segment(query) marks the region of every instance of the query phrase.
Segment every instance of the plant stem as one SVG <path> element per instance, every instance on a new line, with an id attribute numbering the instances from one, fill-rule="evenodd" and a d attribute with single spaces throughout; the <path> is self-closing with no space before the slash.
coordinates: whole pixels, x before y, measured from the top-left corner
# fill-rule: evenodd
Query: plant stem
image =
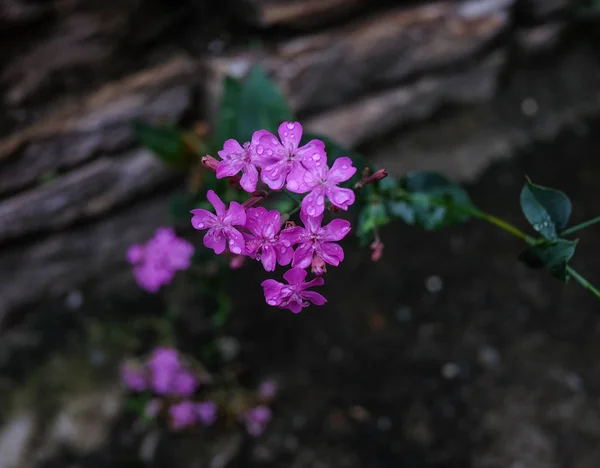
<path id="1" fill-rule="evenodd" d="M 583 277 L 578 273 L 571 267 L 567 265 L 567 270 L 568 274 L 572 277 L 585 289 L 589 291 L 593 294 L 598 298 L 600 298 L 600 291 L 592 285 Z"/>
<path id="2" fill-rule="evenodd" d="M 583 229 L 600 222 L 600 216 L 597 217 L 567 229 L 562 232 L 561 231 L 561 236 L 567 236 L 578 231 Z"/>

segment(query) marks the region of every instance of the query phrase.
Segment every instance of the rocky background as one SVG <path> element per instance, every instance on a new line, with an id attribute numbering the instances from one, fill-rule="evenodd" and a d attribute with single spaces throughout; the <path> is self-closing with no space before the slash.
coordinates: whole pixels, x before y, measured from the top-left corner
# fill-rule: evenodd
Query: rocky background
<path id="1" fill-rule="evenodd" d="M 424 246 L 423 235 L 400 227 L 391 232 L 384 263 L 369 266 L 363 253 L 348 261 L 348 282 L 360 271 L 369 273 L 379 294 L 350 300 L 340 283 L 336 309 L 307 317 L 298 325 L 267 314 L 257 301 L 255 320 L 274 334 L 263 340 L 264 329 L 241 318 L 230 331 L 246 350 L 247 366 L 279 374 L 288 387 L 268 440 L 252 444 L 236 433 L 218 434 L 198 453 L 196 439 L 153 433 L 143 436 L 123 420 L 123 397 L 114 376 L 114 362 L 132 347 L 129 337 L 148 321 L 157 320 L 160 303 L 137 293 L 123 256 L 128 244 L 145 240 L 166 217 L 168 197 L 183 181 L 137 144 L 130 125 L 135 117 L 187 124 L 214 120 L 223 76 L 241 76 L 256 62 L 266 67 L 307 127 L 358 149 L 397 176 L 410 169 L 434 168 L 469 183 L 479 200 L 518 222 L 517 196 L 524 173 L 564 189 L 573 197 L 579 219 L 597 213 L 598 167 L 595 158 L 600 103 L 599 14 L 591 2 L 553 0 L 388 1 L 384 0 L 259 0 L 189 1 L 4 0 L 0 5 L 0 355 L 3 427 L 0 431 L 0 468 L 72 466 L 162 466 L 163 459 L 173 466 L 392 467 L 599 467 L 600 379 L 597 363 L 596 304 L 573 286 L 563 293 L 555 283 L 520 269 L 512 259 L 518 247 L 500 235 L 470 226 L 447 238 L 427 236 L 434 247 Z M 600 267 L 591 249 L 582 270 L 600 279 Z M 273 363 L 266 354 L 287 341 L 295 344 Z M 385 317 L 383 330 L 372 324 L 372 317 Z M 325 379 L 309 396 L 311 379 Z"/>

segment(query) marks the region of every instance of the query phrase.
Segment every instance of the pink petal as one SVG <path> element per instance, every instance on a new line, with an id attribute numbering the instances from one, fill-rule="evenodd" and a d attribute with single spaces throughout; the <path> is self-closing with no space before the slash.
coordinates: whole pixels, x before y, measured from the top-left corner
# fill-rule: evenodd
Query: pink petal
<path id="1" fill-rule="evenodd" d="M 351 224 L 349 221 L 341 219 L 334 219 L 328 224 L 322 228 L 320 235 L 320 240 L 329 242 L 334 241 L 339 241 L 345 237 L 351 230 Z"/>
<path id="2" fill-rule="evenodd" d="M 295 302 L 291 302 L 285 307 L 288 309 L 292 312 L 296 314 L 300 312 L 302 312 L 301 311 L 303 307 L 302 303 L 294 301 Z"/>
<path id="3" fill-rule="evenodd" d="M 303 131 L 301 124 L 297 122 L 283 122 L 278 128 L 278 133 L 282 142 L 284 147 L 288 150 L 290 154 L 294 154 L 301 140 Z"/>
<path id="4" fill-rule="evenodd" d="M 314 216 L 310 216 L 305 212 L 301 212 L 300 217 L 303 223 L 307 229 L 311 234 L 315 234 L 320 231 L 324 213 Z"/>
<path id="5" fill-rule="evenodd" d="M 283 243 L 287 243 L 291 246 L 301 242 L 307 233 L 307 231 L 304 227 L 297 226 L 296 227 L 284 229 L 280 234 L 279 238 Z"/>
<path id="6" fill-rule="evenodd" d="M 226 206 L 225 205 L 218 196 L 213 190 L 209 190 L 207 193 L 207 198 L 211 204 L 212 204 L 215 209 L 217 216 L 220 217 L 224 214 L 226 210 Z"/>
<path id="7" fill-rule="evenodd" d="M 314 245 L 312 241 L 311 241 L 300 244 L 296 249 L 293 257 L 292 266 L 294 267 L 303 268 L 307 268 L 311 264 L 314 252 Z"/>
<path id="8" fill-rule="evenodd" d="M 280 161 L 268 166 L 263 168 L 261 172 L 261 180 L 272 190 L 280 190 L 284 184 L 289 171 L 289 168 L 285 161 Z"/>
<path id="9" fill-rule="evenodd" d="M 237 202 L 234 201 L 230 203 L 230 206 L 225 215 L 223 219 L 224 223 L 234 226 L 238 225 L 243 226 L 246 222 L 246 214 L 245 210 L 243 206 Z"/>
<path id="10" fill-rule="evenodd" d="M 303 298 L 311 302 L 316 305 L 321 306 L 319 305 L 324 305 L 327 301 L 325 297 L 318 293 L 313 291 L 305 291 L 302 295 Z"/>
<path id="11" fill-rule="evenodd" d="M 356 172 L 356 168 L 352 166 L 352 160 L 347 157 L 342 157 L 335 160 L 327 176 L 327 181 L 333 184 L 338 184 L 345 181 L 349 180 Z"/>
<path id="12" fill-rule="evenodd" d="M 286 266 L 291 262 L 294 255 L 294 249 L 290 247 L 286 246 L 280 242 L 274 245 L 277 256 L 277 261 L 279 265 Z"/>
<path id="13" fill-rule="evenodd" d="M 244 238 L 240 232 L 233 228 L 225 228 L 225 233 L 229 241 L 228 243 L 230 251 L 235 254 L 240 254 L 245 251 L 245 243 Z"/>
<path id="14" fill-rule="evenodd" d="M 238 159 L 229 159 L 227 160 L 223 160 L 218 163 L 216 171 L 216 178 L 221 179 L 227 177 L 231 177 L 237 174 L 244 168 L 244 162 Z"/>
<path id="15" fill-rule="evenodd" d="M 251 232 L 255 236 L 260 236 L 262 232 L 262 220 L 265 216 L 267 214 L 267 210 L 263 207 L 250 207 L 246 212 L 246 219 L 245 228 Z"/>
<path id="16" fill-rule="evenodd" d="M 337 245 L 339 244 L 324 242 L 326 243 L 320 243 L 317 249 L 317 254 L 327 263 L 334 266 L 338 266 L 340 262 L 344 260 L 344 252 L 341 246 Z"/>
<path id="17" fill-rule="evenodd" d="M 310 173 L 307 177 L 307 170 L 300 164 L 297 164 L 290 172 L 287 177 L 286 189 L 294 193 L 305 193 L 309 191 L 313 188 L 315 184 L 311 182 L 310 186 L 306 181 L 307 178 L 310 181 L 314 180 L 310 177 Z"/>
<path id="18" fill-rule="evenodd" d="M 126 254 L 127 261 L 132 264 L 138 263 L 142 261 L 144 257 L 144 246 L 136 244 L 129 247 Z"/>
<path id="19" fill-rule="evenodd" d="M 256 168 L 253 164 L 247 164 L 244 168 L 244 172 L 241 178 L 240 183 L 241 187 L 247 192 L 251 193 L 255 191 L 258 180 L 258 172 Z M 218 175 L 218 168 L 217 173 Z"/>
<path id="20" fill-rule="evenodd" d="M 322 187 L 318 187 L 313 189 L 309 194 L 305 196 L 302 202 L 302 211 L 306 213 L 309 216 L 313 217 L 321 215 L 324 211 L 324 191 Z"/>
<path id="21" fill-rule="evenodd" d="M 320 275 L 309 282 L 304 284 L 303 287 L 303 289 L 307 289 L 311 288 L 315 286 L 320 286 L 324 284 L 325 282 L 324 280 Z"/>
<path id="22" fill-rule="evenodd" d="M 204 209 L 195 209 L 190 211 L 193 215 L 191 222 L 193 227 L 198 230 L 202 230 L 207 229 L 213 226 L 217 221 L 216 216 L 212 213 Z"/>
<path id="23" fill-rule="evenodd" d="M 315 139 L 310 141 L 305 145 L 299 148 L 295 153 L 307 164 L 313 165 L 317 162 L 319 162 L 323 165 L 327 165 L 327 156 L 325 150 L 325 144 L 320 140 Z"/>
<path id="24" fill-rule="evenodd" d="M 265 244 L 263 247 L 261 255 L 261 262 L 265 270 L 269 272 L 274 271 L 276 267 L 276 254 L 275 250 L 271 245 Z"/>
<path id="25" fill-rule="evenodd" d="M 282 277 L 291 285 L 303 283 L 307 275 L 307 272 L 301 268 L 292 268 L 286 272 Z"/>
<path id="26" fill-rule="evenodd" d="M 225 142 L 222 151 L 218 151 L 218 155 L 223 159 L 235 158 L 239 158 L 240 155 L 244 155 L 245 149 L 234 139 L 230 139 Z"/>
<path id="27" fill-rule="evenodd" d="M 333 205 L 344 210 L 347 210 L 349 206 L 353 204 L 355 200 L 355 196 L 354 192 L 350 189 L 337 187 L 329 187 L 327 190 L 327 196 Z"/>
<path id="28" fill-rule="evenodd" d="M 203 241 L 204 245 L 208 248 L 213 249 L 216 254 L 220 254 L 223 253 L 226 247 L 226 238 L 222 230 L 213 228 L 208 231 L 205 235 Z"/>
<path id="29" fill-rule="evenodd" d="M 271 210 L 264 215 L 262 220 L 263 224 L 262 234 L 264 238 L 269 239 L 273 239 L 280 229 L 281 225 L 280 217 L 280 213 L 276 210 Z"/>

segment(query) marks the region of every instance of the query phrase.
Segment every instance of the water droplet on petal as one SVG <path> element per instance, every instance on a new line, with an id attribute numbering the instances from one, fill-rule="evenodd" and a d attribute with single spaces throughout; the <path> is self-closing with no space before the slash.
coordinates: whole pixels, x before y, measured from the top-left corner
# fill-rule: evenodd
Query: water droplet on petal
<path id="1" fill-rule="evenodd" d="M 285 253 L 287 250 L 287 248 L 283 247 L 281 249 L 281 253 Z"/>
<path id="2" fill-rule="evenodd" d="M 231 246 L 230 249 L 234 254 L 240 254 L 241 252 L 241 248 L 239 246 L 235 245 L 233 246 Z M 231 245 L 231 242 L 230 243 Z"/>
<path id="3" fill-rule="evenodd" d="M 264 151 L 264 147 L 262 145 L 258 145 L 256 149 L 257 154 L 262 154 Z"/>
<path id="4" fill-rule="evenodd" d="M 345 165 L 345 164 L 341 166 L 342 170 L 346 170 L 348 169 L 348 165 Z"/>
<path id="5" fill-rule="evenodd" d="M 287 126 L 287 128 L 291 130 L 294 129 L 295 125 L 294 123 L 288 122 L 286 126 Z"/>
<path id="6" fill-rule="evenodd" d="M 298 183 L 294 180 L 290 180 L 292 181 L 288 181 L 288 188 L 291 190 L 297 190 L 299 188 Z"/>
<path id="7" fill-rule="evenodd" d="M 270 156 L 274 155 L 273 154 L 273 151 L 270 149 L 267 150 L 267 155 Z"/>
<path id="8" fill-rule="evenodd" d="M 318 161 L 320 159 L 320 155 L 318 153 L 314 153 L 316 154 L 313 154 L 312 159 L 316 161 Z"/>
<path id="9" fill-rule="evenodd" d="M 272 306 L 274 306 L 278 303 L 276 302 L 278 301 L 271 299 L 267 301 L 268 304 Z"/>
<path id="10" fill-rule="evenodd" d="M 205 224 L 203 223 L 198 223 L 197 226 L 198 229 L 203 229 L 205 226 Z"/>
<path id="11" fill-rule="evenodd" d="M 310 216 L 314 216 L 316 211 L 314 207 L 310 206 L 307 208 L 307 212 Z"/>
<path id="12" fill-rule="evenodd" d="M 324 205 L 324 198 L 323 196 L 319 196 L 316 201 L 317 205 L 321 206 Z"/>

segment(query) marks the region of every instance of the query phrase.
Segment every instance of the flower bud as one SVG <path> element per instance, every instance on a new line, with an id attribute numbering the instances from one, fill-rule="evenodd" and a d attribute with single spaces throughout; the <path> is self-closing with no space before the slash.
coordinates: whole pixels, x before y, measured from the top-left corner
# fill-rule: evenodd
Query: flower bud
<path id="1" fill-rule="evenodd" d="M 372 250 L 371 259 L 374 263 L 375 262 L 381 259 L 383 253 L 384 245 L 380 240 L 381 239 L 377 239 L 369 246 Z"/>
<path id="2" fill-rule="evenodd" d="M 201 158 L 201 162 L 203 166 L 212 171 L 215 172 L 219 163 L 219 161 L 213 157 L 209 155 L 206 155 Z"/>
<path id="3" fill-rule="evenodd" d="M 370 176 L 364 179 L 363 181 L 363 185 L 364 185 L 375 182 L 376 181 L 381 180 L 388 176 L 388 173 L 386 169 L 379 169 L 374 173 Z"/>
<path id="4" fill-rule="evenodd" d="M 321 258 L 322 257 L 314 256 L 312 260 L 311 269 L 312 273 L 318 276 L 320 276 L 327 272 L 325 261 Z"/>

